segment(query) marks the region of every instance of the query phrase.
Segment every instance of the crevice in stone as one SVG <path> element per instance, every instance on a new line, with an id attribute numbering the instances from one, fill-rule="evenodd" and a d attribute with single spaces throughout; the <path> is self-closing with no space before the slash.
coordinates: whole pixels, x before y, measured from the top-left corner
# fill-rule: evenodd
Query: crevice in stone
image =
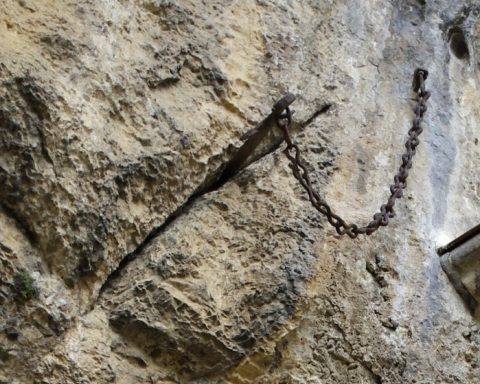
<path id="1" fill-rule="evenodd" d="M 278 149 L 283 141 L 283 135 L 276 126 L 260 134 L 256 141 L 253 137 L 248 139 L 243 146 L 238 149 L 232 158 L 222 169 L 215 183 L 212 183 L 211 190 L 216 190 L 218 189 L 242 170 Z M 302 130 L 313 122 L 319 116 L 325 113 L 331 108 L 332 104 L 326 103 L 314 112 L 307 120 L 297 123 L 293 123 L 292 133 Z M 253 145 L 259 148 L 248 148 Z M 274 126 L 277 123 L 273 121 Z"/>
<path id="2" fill-rule="evenodd" d="M 51 120 L 50 112 L 48 107 L 44 90 L 36 85 L 34 80 L 30 75 L 25 77 L 19 77 L 15 78 L 16 85 L 21 96 L 35 117 L 32 119 L 31 123 L 37 131 L 38 137 L 40 144 L 41 152 L 47 162 L 53 165 L 53 161 L 46 144 L 46 138 L 43 129 L 44 121 Z"/>
<path id="3" fill-rule="evenodd" d="M 225 172 L 228 167 L 228 163 L 234 159 L 238 152 L 242 150 L 242 146 L 232 155 L 231 159 L 211 174 L 206 176 L 203 183 L 194 191 L 186 201 L 171 214 L 167 218 L 161 225 L 152 229 L 141 243 L 137 246 L 135 250 L 127 254 L 120 262 L 118 266 L 107 278 L 100 289 L 99 296 L 106 291 L 113 281 L 120 276 L 121 271 L 132 261 L 156 238 L 171 224 L 180 216 L 186 213 L 193 205 L 197 199 L 208 193 L 219 190 L 222 186 L 233 178 L 244 169 L 257 162 L 277 149 L 283 141 L 283 137 L 280 131 L 275 127 L 269 130 L 275 132 L 270 138 L 268 134 L 260 139 L 267 142 L 264 146 L 259 146 L 259 150 L 246 157 L 239 168 L 234 169 L 234 172 Z M 325 113 L 331 108 L 332 104 L 326 103 L 319 108 L 309 117 L 305 121 L 294 124 L 292 132 L 297 132 L 302 130 L 312 123 L 318 116 Z"/>
<path id="4" fill-rule="evenodd" d="M 16 213 L 13 209 L 4 204 L 5 203 L 0 202 L 0 209 L 10 218 L 15 222 L 18 228 L 24 235 L 32 246 L 34 247 L 37 242 L 37 237 L 35 233 L 30 229 L 25 221 L 20 217 Z"/>
<path id="5" fill-rule="evenodd" d="M 46 161 L 51 164 L 54 165 L 52 158 L 49 152 L 46 144 L 46 140 L 45 135 L 40 125 L 37 125 L 36 130 L 37 128 L 37 132 L 39 139 L 40 144 L 41 152 Z"/>
<path id="6" fill-rule="evenodd" d="M 301 129 L 302 129 L 313 123 L 313 121 L 319 117 L 321 115 L 327 113 L 332 106 L 332 104 L 328 103 L 326 104 L 324 104 L 321 108 L 316 111 L 305 121 L 300 124 Z"/>
<path id="7" fill-rule="evenodd" d="M 100 289 L 99 296 L 106 290 L 110 287 L 111 283 L 120 276 L 120 274 L 123 270 L 131 261 L 135 260 L 138 255 L 157 237 L 178 217 L 193 203 L 192 195 L 188 200 L 169 216 L 165 220 L 160 226 L 156 227 L 150 231 L 141 243 L 131 252 L 126 255 L 120 262 L 116 269 L 112 272 L 110 274 L 102 285 Z"/>

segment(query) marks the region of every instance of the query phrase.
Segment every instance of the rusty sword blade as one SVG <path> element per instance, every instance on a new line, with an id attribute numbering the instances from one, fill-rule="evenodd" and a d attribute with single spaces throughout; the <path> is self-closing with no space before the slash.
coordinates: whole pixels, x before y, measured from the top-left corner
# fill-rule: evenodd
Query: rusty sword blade
<path id="1" fill-rule="evenodd" d="M 252 129 L 243 135 L 242 135 L 241 139 L 245 141 L 225 167 L 219 179 L 219 184 L 226 180 L 227 180 L 241 170 L 245 162 L 253 153 L 271 129 L 277 127 L 277 119 L 282 116 L 287 108 L 295 101 L 296 97 L 292 93 L 288 93 L 273 105 L 272 111 L 265 119 L 260 122 Z"/>

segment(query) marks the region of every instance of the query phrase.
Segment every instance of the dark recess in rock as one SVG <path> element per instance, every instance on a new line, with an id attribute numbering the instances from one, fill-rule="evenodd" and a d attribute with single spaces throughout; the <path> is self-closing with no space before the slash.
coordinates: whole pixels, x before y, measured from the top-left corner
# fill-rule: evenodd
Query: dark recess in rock
<path id="1" fill-rule="evenodd" d="M 463 30 L 460 27 L 456 26 L 449 29 L 449 44 L 451 52 L 459 59 L 464 60 L 468 60 L 470 55 L 467 41 Z"/>

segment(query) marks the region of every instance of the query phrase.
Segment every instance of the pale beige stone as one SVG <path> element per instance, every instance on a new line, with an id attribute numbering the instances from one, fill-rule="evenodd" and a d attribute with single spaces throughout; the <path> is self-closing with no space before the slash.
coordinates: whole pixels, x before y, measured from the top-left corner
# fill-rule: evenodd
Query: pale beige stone
<path id="1" fill-rule="evenodd" d="M 479 84 L 480 8 L 477 1 L 418 0 L 398 1 L 199 1 L 177 0 L 99 1 L 0 0 L 0 330 L 0 383 L 374 383 L 480 383 L 480 329 L 442 271 L 436 249 L 479 222 L 480 213 L 480 129 Z M 275 100 L 288 91 L 296 93 L 294 139 L 302 149 L 316 188 L 342 217 L 365 224 L 387 198 L 413 116 L 412 73 L 418 66 L 428 68 L 429 107 L 404 199 L 396 205 L 397 218 L 369 238 L 342 239 L 310 205 L 304 192 L 292 176 L 277 132 L 255 153 L 254 162 L 228 182 L 211 190 L 222 169 L 241 144 L 240 137 L 268 114 Z M 32 296 L 22 300 L 14 278 L 25 271 L 33 278 Z"/>

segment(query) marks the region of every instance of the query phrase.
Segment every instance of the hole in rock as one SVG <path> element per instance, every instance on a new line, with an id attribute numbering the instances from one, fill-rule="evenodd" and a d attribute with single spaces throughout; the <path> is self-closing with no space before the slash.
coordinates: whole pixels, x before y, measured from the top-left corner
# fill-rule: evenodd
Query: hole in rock
<path id="1" fill-rule="evenodd" d="M 449 32 L 449 42 L 450 48 L 453 54 L 459 59 L 469 59 L 469 50 L 465 35 L 462 29 L 458 27 L 452 27 Z"/>

